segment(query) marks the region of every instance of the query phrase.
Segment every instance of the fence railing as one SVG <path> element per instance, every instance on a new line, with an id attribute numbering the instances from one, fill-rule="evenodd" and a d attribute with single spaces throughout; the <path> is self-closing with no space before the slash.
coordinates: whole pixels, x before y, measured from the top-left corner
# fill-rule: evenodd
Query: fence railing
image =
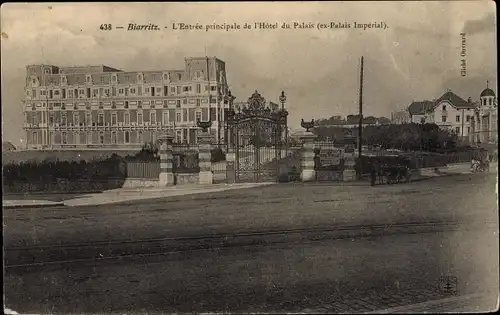
<path id="1" fill-rule="evenodd" d="M 146 162 L 126 162 L 127 168 L 127 177 L 131 178 L 150 179 L 158 179 L 160 172 L 160 161 L 148 161 Z"/>

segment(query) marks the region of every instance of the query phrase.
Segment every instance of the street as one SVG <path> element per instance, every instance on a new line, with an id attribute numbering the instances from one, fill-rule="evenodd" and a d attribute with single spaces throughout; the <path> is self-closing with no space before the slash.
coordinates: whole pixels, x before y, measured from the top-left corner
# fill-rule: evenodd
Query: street
<path id="1" fill-rule="evenodd" d="M 490 303 L 480 309 L 486 311 L 495 308 L 498 289 L 498 218 L 496 196 L 496 175 L 477 174 L 446 177 L 407 184 L 378 186 L 343 186 L 324 184 L 286 184 L 201 195 L 166 198 L 99 207 L 88 207 L 9 210 L 4 211 L 4 243 L 6 256 L 5 293 L 7 307 L 21 313 L 114 312 L 188 312 L 217 311 L 246 312 L 320 312 L 371 311 L 453 295 L 489 292 Z M 439 289 L 441 276 L 456 276 L 458 286 L 450 293 Z"/>

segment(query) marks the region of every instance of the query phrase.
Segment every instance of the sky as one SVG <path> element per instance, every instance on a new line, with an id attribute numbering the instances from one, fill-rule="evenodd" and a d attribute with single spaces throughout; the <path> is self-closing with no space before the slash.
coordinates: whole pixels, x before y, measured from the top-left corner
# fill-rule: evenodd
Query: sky
<path id="1" fill-rule="evenodd" d="M 3 4 L 1 8 L 2 139 L 20 145 L 24 139 L 22 104 L 26 64 L 50 64 L 62 66 L 103 64 L 126 71 L 184 69 L 184 57 L 216 56 L 226 62 L 227 79 L 236 101 L 245 101 L 256 89 L 269 101 L 277 102 L 281 90 L 286 92 L 290 128 L 300 128 L 301 117 L 306 120 L 358 114 L 360 57 L 364 56 L 363 114 L 389 117 L 392 111 L 404 109 L 414 100 L 436 99 L 449 89 L 464 98 L 478 99 L 488 80 L 496 92 L 496 15 L 494 1 L 423 2 L 348 2 L 188 3 L 85 3 Z M 172 23 L 202 23 L 203 24 L 259 22 L 280 23 L 350 23 L 352 28 L 336 29 L 293 29 L 217 31 L 173 31 Z M 130 23 L 147 24 L 151 23 L 168 28 L 156 31 L 99 30 L 100 24 L 126 25 Z M 466 76 L 460 76 L 462 32 L 466 33 Z M 355 29 L 353 23 L 386 22 L 387 29 Z"/>

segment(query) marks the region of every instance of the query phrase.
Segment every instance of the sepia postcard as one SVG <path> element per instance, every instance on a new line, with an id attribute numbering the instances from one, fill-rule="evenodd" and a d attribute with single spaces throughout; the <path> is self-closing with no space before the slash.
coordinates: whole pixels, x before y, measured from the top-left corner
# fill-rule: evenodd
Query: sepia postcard
<path id="1" fill-rule="evenodd" d="M 493 1 L 443 1 L 211 2 L 4 3 L 1 7 L 2 176 L 4 312 L 8 314 L 44 314 L 297 313 L 426 313 L 495 312 L 499 305 L 499 276 L 497 14 Z"/>

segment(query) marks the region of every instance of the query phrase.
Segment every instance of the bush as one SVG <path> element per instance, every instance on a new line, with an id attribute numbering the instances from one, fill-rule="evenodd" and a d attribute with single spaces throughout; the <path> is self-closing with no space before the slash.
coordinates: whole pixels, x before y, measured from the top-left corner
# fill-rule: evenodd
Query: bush
<path id="1" fill-rule="evenodd" d="M 89 162 L 83 161 L 78 162 L 58 161 L 28 162 L 24 162 L 17 164 L 12 163 L 8 164 L 3 167 L 3 177 L 4 183 L 8 185 L 18 181 L 29 182 L 37 182 L 41 181 L 48 182 L 55 182 L 59 179 L 73 181 L 85 179 L 88 180 L 106 180 L 112 178 L 123 178 L 127 174 L 122 174 L 120 167 L 122 160 L 119 156 L 114 156 L 104 160 L 94 160 Z"/>
<path id="2" fill-rule="evenodd" d="M 211 162 L 213 163 L 217 162 L 224 161 L 226 160 L 226 156 L 224 152 L 221 148 L 215 148 L 211 150 Z"/>

